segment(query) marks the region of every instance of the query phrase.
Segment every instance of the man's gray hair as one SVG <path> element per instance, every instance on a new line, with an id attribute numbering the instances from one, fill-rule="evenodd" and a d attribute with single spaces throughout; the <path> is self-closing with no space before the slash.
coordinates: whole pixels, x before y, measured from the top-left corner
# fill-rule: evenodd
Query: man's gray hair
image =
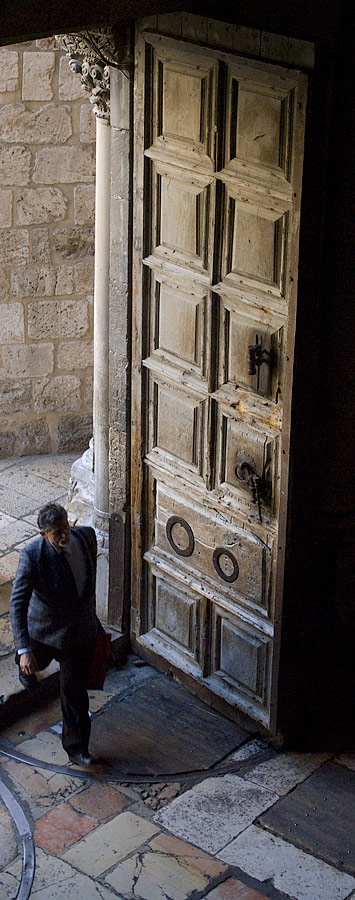
<path id="1" fill-rule="evenodd" d="M 67 518 L 67 512 L 63 506 L 55 502 L 52 502 L 47 504 L 39 510 L 37 521 L 38 527 L 40 531 L 46 531 L 57 523 Z"/>

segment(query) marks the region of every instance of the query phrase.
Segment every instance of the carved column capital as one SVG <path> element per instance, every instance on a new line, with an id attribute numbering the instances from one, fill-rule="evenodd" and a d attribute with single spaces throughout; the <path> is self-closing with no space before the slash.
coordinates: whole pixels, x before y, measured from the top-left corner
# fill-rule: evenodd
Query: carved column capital
<path id="1" fill-rule="evenodd" d="M 133 67 L 132 36 L 131 31 L 128 27 L 119 33 L 108 27 L 103 27 L 94 31 L 85 31 L 75 34 L 68 34 L 56 36 L 59 43 L 65 51 L 68 58 L 70 67 L 74 73 L 80 75 L 82 85 L 90 94 L 90 100 L 93 105 L 93 112 L 97 117 L 108 120 L 110 116 L 110 67 L 120 68 L 129 78 Z"/>

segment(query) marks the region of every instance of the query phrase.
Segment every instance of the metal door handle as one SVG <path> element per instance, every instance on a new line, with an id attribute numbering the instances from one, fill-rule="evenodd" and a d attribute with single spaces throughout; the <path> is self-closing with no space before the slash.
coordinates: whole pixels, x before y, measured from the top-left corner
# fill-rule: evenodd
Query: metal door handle
<path id="1" fill-rule="evenodd" d="M 261 507 L 262 500 L 266 498 L 267 491 L 266 488 L 265 477 L 258 475 L 255 469 L 248 461 L 245 460 L 235 466 L 235 473 L 239 481 L 243 481 L 249 489 L 251 494 L 252 502 L 258 505 L 258 509 L 260 522 L 262 522 Z"/>
<path id="2" fill-rule="evenodd" d="M 261 344 L 257 343 L 256 344 L 248 346 L 248 375 L 254 376 L 259 368 L 264 363 L 271 366 L 271 356 L 270 352 L 262 348 Z"/>

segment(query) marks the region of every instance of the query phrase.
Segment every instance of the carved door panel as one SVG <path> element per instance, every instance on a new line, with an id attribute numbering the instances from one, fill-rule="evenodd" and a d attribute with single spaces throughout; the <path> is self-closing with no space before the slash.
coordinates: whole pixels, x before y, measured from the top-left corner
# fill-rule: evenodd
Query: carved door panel
<path id="1" fill-rule="evenodd" d="M 284 399 L 290 397 L 297 275 L 298 239 L 306 81 L 303 74 L 144 33 L 137 42 L 135 205 L 135 279 L 133 395 L 133 600 L 132 633 L 137 651 L 186 675 L 193 689 L 247 715 L 269 728 L 275 633 L 275 588 L 283 538 L 279 515 L 285 505 L 287 474 L 288 415 L 284 419 Z"/>

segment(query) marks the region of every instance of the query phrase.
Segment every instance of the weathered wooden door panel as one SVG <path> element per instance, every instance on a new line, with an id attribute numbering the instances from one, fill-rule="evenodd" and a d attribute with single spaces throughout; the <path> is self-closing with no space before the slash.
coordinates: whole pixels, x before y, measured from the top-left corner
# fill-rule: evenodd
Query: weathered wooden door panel
<path id="1" fill-rule="evenodd" d="M 228 385 L 234 390 L 238 387 L 244 388 L 251 395 L 255 393 L 273 401 L 276 405 L 280 398 L 282 375 L 281 367 L 283 356 L 283 328 L 278 329 L 261 322 L 256 311 L 253 317 L 252 310 L 248 309 L 248 317 L 242 305 L 234 302 L 231 298 L 221 296 L 220 321 L 221 336 L 220 345 L 220 364 L 219 383 Z"/>
<path id="2" fill-rule="evenodd" d="M 167 470 L 172 468 L 183 477 L 191 477 L 195 483 L 202 483 L 205 475 L 205 464 L 204 449 L 206 445 L 206 433 L 207 399 L 186 390 L 170 382 L 158 380 L 157 376 L 151 375 L 150 386 L 152 390 L 152 404 L 151 425 L 148 439 L 147 454 L 151 461 L 160 462 Z"/>
<path id="3" fill-rule="evenodd" d="M 292 346 L 297 277 L 298 234 L 305 105 L 305 77 L 295 72 L 144 33 L 137 41 L 136 118 L 135 332 L 133 442 L 133 577 L 136 605 L 132 617 L 132 635 L 138 649 L 188 675 L 192 683 L 209 690 L 211 703 L 222 701 L 269 727 L 274 633 L 275 597 L 281 503 L 280 478 L 288 461 L 283 449 L 283 408 L 287 354 Z"/>
<path id="4" fill-rule="evenodd" d="M 186 267 L 187 271 L 203 280 L 210 279 L 212 265 L 211 228 L 211 188 L 213 184 L 211 178 L 195 175 L 193 179 L 187 180 L 186 170 L 160 163 L 152 164 L 152 178 L 153 182 L 152 205 L 153 232 L 152 251 L 149 261 L 153 265 L 166 264 L 167 270 L 176 271 L 177 264 Z"/>
<path id="5" fill-rule="evenodd" d="M 297 74 L 277 67 L 269 68 L 253 61 L 233 60 L 229 59 L 227 63 L 228 75 L 227 106 L 225 140 L 225 162 L 222 174 L 226 176 L 248 178 L 258 183 L 262 181 L 276 189 L 289 185 L 292 178 L 293 146 L 295 134 L 294 127 L 294 114 L 295 92 L 297 88 Z"/>
<path id="6" fill-rule="evenodd" d="M 216 99 L 216 84 L 218 68 L 218 59 L 195 48 L 193 55 L 181 47 L 178 54 L 161 40 L 152 38 L 151 46 L 155 46 L 149 66 L 149 73 L 152 80 L 153 92 L 151 107 L 151 144 L 145 147 L 146 156 L 172 163 L 177 159 L 179 164 L 195 171 L 210 173 L 214 171 L 215 153 L 214 128 Z"/>
<path id="7" fill-rule="evenodd" d="M 213 636 L 212 673 L 208 680 L 212 690 L 230 698 L 231 703 L 235 702 L 235 696 L 238 695 L 240 710 L 254 718 L 258 718 L 264 725 L 268 725 L 268 712 L 270 684 L 270 671 L 272 640 L 263 632 L 247 625 L 219 607 L 216 602 L 213 608 L 212 632 Z"/>
<path id="8" fill-rule="evenodd" d="M 265 544 L 250 531 L 232 523 L 225 517 L 199 506 L 184 494 L 173 493 L 161 482 L 157 488 L 154 544 L 148 552 L 157 565 L 172 566 L 176 576 L 180 581 L 193 586 L 203 594 L 207 584 L 213 595 L 220 594 L 220 600 L 242 605 L 264 616 L 269 612 L 270 598 L 270 578 L 271 548 Z M 189 524 L 193 520 L 193 530 Z"/>

